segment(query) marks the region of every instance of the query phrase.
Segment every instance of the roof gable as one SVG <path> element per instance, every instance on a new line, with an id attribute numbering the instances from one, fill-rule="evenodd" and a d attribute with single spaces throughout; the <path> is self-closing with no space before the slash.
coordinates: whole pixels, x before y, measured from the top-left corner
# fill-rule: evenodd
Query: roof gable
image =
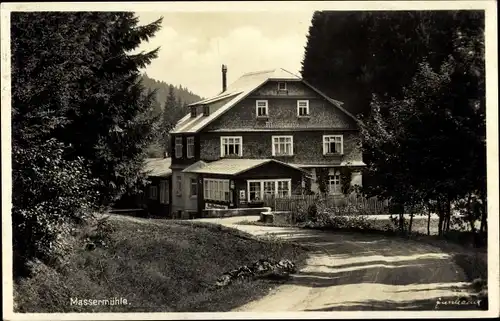
<path id="1" fill-rule="evenodd" d="M 358 119 L 342 107 L 342 103 L 327 96 L 319 90 L 302 79 L 298 76 L 281 68 L 277 69 L 247 73 L 242 76 L 233 83 L 229 85 L 225 91 L 213 97 L 191 104 L 190 106 L 205 104 L 209 105 L 225 99 L 229 100 L 223 105 L 208 116 L 200 115 L 192 119 L 189 113 L 179 121 L 170 133 L 195 133 L 200 131 L 249 95 L 269 81 L 281 80 L 288 81 L 300 81 L 355 121 L 356 123 L 360 123 Z"/>
<path id="2" fill-rule="evenodd" d="M 251 159 L 229 158 L 225 158 L 209 163 L 207 163 L 200 161 L 183 170 L 183 172 L 205 174 L 228 175 L 235 176 L 272 162 L 284 166 L 303 172 L 306 176 L 310 174 L 308 172 L 296 166 L 273 159 Z"/>

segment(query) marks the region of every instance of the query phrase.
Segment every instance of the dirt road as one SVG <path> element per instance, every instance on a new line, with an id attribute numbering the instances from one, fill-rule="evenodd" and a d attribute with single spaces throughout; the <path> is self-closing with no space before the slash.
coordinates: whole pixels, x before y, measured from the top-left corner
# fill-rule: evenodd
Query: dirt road
<path id="1" fill-rule="evenodd" d="M 452 260 L 451 255 L 429 245 L 402 239 L 352 233 L 338 233 L 299 229 L 234 224 L 246 220 L 256 220 L 258 217 L 237 217 L 220 219 L 199 219 L 205 221 L 239 229 L 260 237 L 272 236 L 300 242 L 313 248 L 305 266 L 286 284 L 279 287 L 263 298 L 240 307 L 234 311 L 258 312 L 315 311 L 378 310 L 422 310 L 447 309 L 456 310 L 458 306 L 447 306 L 438 303 L 460 298 L 469 291 L 463 271 Z"/>

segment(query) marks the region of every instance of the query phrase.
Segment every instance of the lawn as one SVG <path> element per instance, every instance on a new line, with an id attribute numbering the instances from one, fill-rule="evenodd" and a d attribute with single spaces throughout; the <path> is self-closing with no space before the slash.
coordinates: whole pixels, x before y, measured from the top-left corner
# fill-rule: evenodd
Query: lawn
<path id="1" fill-rule="evenodd" d="M 270 259 L 289 259 L 300 265 L 306 257 L 306 251 L 298 246 L 277 241 L 271 242 L 258 241 L 245 233 L 215 225 L 186 222 L 124 218 L 114 218 L 108 222 L 114 230 L 106 247 L 98 247 L 93 250 L 89 250 L 82 246 L 68 257 L 67 264 L 54 269 L 42 264 L 37 264 L 33 277 L 17 282 L 15 288 L 15 303 L 18 312 L 203 312 L 226 311 L 266 294 L 275 284 L 270 281 L 259 280 L 236 283 L 225 287 L 214 286 L 216 281 L 223 273 L 263 258 Z M 71 298 L 86 299 L 127 299 L 127 304 L 110 306 L 83 306 L 71 304 Z"/>

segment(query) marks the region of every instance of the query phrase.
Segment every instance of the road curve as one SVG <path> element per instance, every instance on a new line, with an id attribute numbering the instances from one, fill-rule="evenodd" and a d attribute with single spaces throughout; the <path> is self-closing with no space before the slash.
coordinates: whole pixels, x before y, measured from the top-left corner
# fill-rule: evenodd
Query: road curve
<path id="1" fill-rule="evenodd" d="M 425 310 L 446 309 L 457 310 L 456 306 L 448 306 L 438 303 L 457 299 L 464 296 L 469 289 L 464 273 L 453 261 L 451 255 L 433 246 L 409 240 L 357 233 L 324 232 L 304 229 L 234 224 L 242 221 L 257 220 L 256 216 L 215 219 L 199 219 L 199 221 L 211 222 L 238 229 L 260 237 L 274 236 L 304 244 L 313 249 L 305 263 L 304 267 L 285 284 L 279 286 L 265 297 L 233 310 L 239 312 L 329 311 L 368 310 Z"/>

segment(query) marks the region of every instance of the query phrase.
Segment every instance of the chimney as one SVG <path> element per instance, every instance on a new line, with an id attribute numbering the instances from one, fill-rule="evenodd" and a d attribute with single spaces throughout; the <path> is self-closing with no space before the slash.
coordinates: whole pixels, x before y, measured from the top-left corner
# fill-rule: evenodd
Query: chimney
<path id="1" fill-rule="evenodd" d="M 227 72 L 227 66 L 223 64 L 222 67 L 222 92 L 225 92 L 227 88 L 227 80 L 226 76 Z"/>

